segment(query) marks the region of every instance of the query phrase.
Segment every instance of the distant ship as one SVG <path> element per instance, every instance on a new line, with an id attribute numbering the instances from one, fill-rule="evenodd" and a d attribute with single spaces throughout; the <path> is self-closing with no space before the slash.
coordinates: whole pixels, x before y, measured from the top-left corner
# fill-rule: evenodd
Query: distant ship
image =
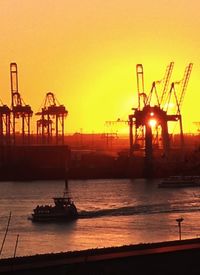
<path id="1" fill-rule="evenodd" d="M 64 193 L 62 197 L 54 197 L 53 199 L 54 201 L 54 205 L 43 205 L 39 206 L 39 205 L 34 209 L 32 214 L 31 219 L 34 222 L 45 222 L 58 221 L 62 221 L 66 222 L 74 220 L 78 218 L 78 212 L 76 207 L 74 203 L 70 197 L 69 198 L 67 186 L 66 184 L 65 187 Z"/>
<path id="2" fill-rule="evenodd" d="M 163 188 L 173 188 L 190 187 L 200 187 L 200 176 L 172 176 L 162 180 L 158 185 L 158 187 Z"/>

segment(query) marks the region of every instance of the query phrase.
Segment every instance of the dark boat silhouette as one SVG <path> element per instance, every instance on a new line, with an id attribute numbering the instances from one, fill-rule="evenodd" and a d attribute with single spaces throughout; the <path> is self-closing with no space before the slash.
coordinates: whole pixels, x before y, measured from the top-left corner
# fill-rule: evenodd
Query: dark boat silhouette
<path id="1" fill-rule="evenodd" d="M 63 196 L 59 197 L 55 197 L 53 198 L 54 202 L 54 205 L 38 205 L 33 211 L 31 219 L 34 222 L 45 222 L 58 221 L 62 221 L 66 222 L 74 220 L 78 218 L 78 212 L 76 207 L 73 201 L 69 195 L 68 193 L 67 182 L 65 182 L 65 188 Z"/>
<path id="2" fill-rule="evenodd" d="M 158 187 L 163 188 L 173 188 L 190 187 L 200 187 L 200 177 L 198 176 L 171 176 L 167 178 L 162 180 L 159 184 Z"/>

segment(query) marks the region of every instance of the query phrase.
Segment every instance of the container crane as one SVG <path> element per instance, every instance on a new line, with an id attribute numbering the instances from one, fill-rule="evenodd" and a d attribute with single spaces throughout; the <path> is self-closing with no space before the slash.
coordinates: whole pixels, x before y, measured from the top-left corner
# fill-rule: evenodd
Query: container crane
<path id="1" fill-rule="evenodd" d="M 143 108 L 141 108 L 141 101 L 138 102 L 138 108 L 133 109 L 134 113 L 129 116 L 130 142 L 130 156 L 133 152 L 133 135 L 132 131 L 134 124 L 136 130 L 135 141 L 139 140 L 138 135 L 138 131 L 142 128 L 142 132 L 146 134 L 143 135 L 145 142 L 145 153 L 146 159 L 152 159 L 152 149 L 153 135 L 152 130 L 156 129 L 157 132 L 160 126 L 161 131 L 164 155 L 168 156 L 169 148 L 169 144 L 168 121 L 180 121 L 180 126 L 181 146 L 183 149 L 183 131 L 182 126 L 181 107 L 191 72 L 193 64 L 191 63 L 186 67 L 183 79 L 181 81 L 172 83 L 169 91 L 167 94 L 167 90 L 172 72 L 174 65 L 172 61 L 168 66 L 163 79 L 163 83 L 161 95 L 158 94 L 156 88 L 156 84 L 161 82 L 153 82 L 152 88 L 148 97 L 145 96 L 146 99 L 143 103 Z M 168 109 L 171 102 L 171 95 L 174 94 L 176 101 L 176 111 L 169 115 Z M 157 104 L 152 107 L 152 96 L 153 90 L 156 94 Z M 179 93 L 175 92 L 175 84 L 179 84 L 180 88 Z M 142 77 L 142 84 L 143 82 L 143 71 L 139 66 Z M 138 68 L 136 65 L 136 71 L 138 76 Z M 141 95 L 140 89 L 138 94 Z M 138 96 L 138 100 L 140 100 L 140 96 Z M 137 75 L 137 80 L 139 79 Z M 139 87 L 139 84 L 136 86 Z"/>
<path id="2" fill-rule="evenodd" d="M 11 112 L 10 108 L 6 105 L 0 100 L 0 133 L 0 143 L 1 145 L 5 144 L 9 144 L 10 142 L 10 116 Z"/>
<path id="3" fill-rule="evenodd" d="M 152 86 L 146 102 L 146 106 L 158 106 L 160 109 L 166 96 L 170 80 L 174 65 L 174 62 L 170 62 L 170 63 L 167 67 L 163 78 L 161 80 L 155 81 L 152 84 Z M 158 147 L 161 139 L 160 137 L 162 132 L 161 125 L 157 124 L 156 124 L 153 130 L 155 131 L 152 133 L 154 137 L 153 140 L 154 145 Z M 155 120 L 152 120 L 151 124 L 155 124 Z M 161 88 L 157 89 L 157 86 L 159 87 Z M 154 93 L 156 95 L 153 97 Z"/>
<path id="4" fill-rule="evenodd" d="M 59 142 L 59 138 L 61 135 L 61 143 L 64 144 L 64 120 L 67 116 L 68 112 L 64 106 L 65 105 L 60 105 L 53 92 L 48 92 L 46 95 L 43 106 L 41 111 L 37 112 L 36 115 L 40 115 L 41 117 L 37 122 L 37 133 L 38 139 L 41 135 L 42 139 L 42 143 L 46 143 L 45 142 L 50 143 L 52 142 L 52 138 L 55 134 L 55 140 L 57 145 Z M 58 133 L 61 132 L 61 134 Z"/>
<path id="5" fill-rule="evenodd" d="M 153 81 L 151 89 L 148 95 L 148 97 L 144 91 L 144 77 L 143 68 L 142 64 L 137 64 L 136 67 L 137 82 L 138 100 L 138 108 L 134 110 L 137 112 L 142 110 L 147 106 L 152 106 L 152 105 L 160 107 L 164 98 L 165 98 L 166 92 L 167 91 L 171 75 L 173 70 L 174 64 L 174 62 L 170 62 L 166 69 L 163 79 L 162 79 L 158 81 Z M 144 133 L 145 132 L 144 127 L 146 126 L 137 124 L 135 128 L 135 147 L 138 147 L 138 141 L 140 141 L 142 147 L 144 147 L 144 138 L 145 140 Z M 130 128 L 130 143 L 133 147 L 133 136 L 132 132 L 133 122 L 130 114 L 129 118 L 130 122 L 129 124 Z M 156 127 L 156 134 L 157 138 L 155 139 L 157 143 L 158 141 L 158 135 L 159 127 Z M 157 91 L 157 86 L 158 84 L 162 85 L 161 92 Z M 153 99 L 153 94 L 155 94 L 155 99 L 156 99 L 153 103 L 152 97 Z"/>
<path id="6" fill-rule="evenodd" d="M 27 134 L 28 138 L 28 142 L 30 142 L 30 120 L 32 116 L 33 112 L 30 106 L 25 104 L 18 90 L 18 73 L 17 64 L 15 63 L 10 63 L 10 71 L 11 91 L 11 102 L 12 122 L 12 130 L 14 143 L 15 145 L 16 139 L 16 121 L 21 122 L 21 130 L 20 128 L 18 129 L 20 133 L 22 136 L 22 143 L 25 143 L 25 138 Z"/>

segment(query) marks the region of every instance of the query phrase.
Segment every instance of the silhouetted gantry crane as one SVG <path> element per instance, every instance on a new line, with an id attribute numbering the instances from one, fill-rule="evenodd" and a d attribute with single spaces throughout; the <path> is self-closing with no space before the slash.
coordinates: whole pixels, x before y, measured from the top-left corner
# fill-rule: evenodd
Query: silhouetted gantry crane
<path id="1" fill-rule="evenodd" d="M 48 92 L 46 95 L 43 106 L 41 111 L 37 112 L 36 115 L 40 115 L 41 119 L 37 120 L 37 134 L 38 138 L 41 138 L 41 142 L 44 143 L 53 143 L 55 136 L 55 141 L 57 145 L 59 143 L 64 144 L 64 120 L 66 117 L 68 113 L 64 105 L 60 105 L 55 96 L 52 92 Z"/>
<path id="2" fill-rule="evenodd" d="M 29 144 L 30 136 L 30 120 L 32 116 L 33 112 L 30 106 L 25 104 L 18 90 L 18 75 L 17 64 L 15 63 L 11 63 L 10 66 L 10 71 L 11 91 L 11 104 L 12 120 L 11 129 L 12 127 L 13 141 L 15 145 L 16 139 L 16 132 L 19 131 L 22 135 L 22 143 L 28 142 Z M 18 129 L 16 129 L 16 122 L 20 122 L 18 124 Z"/>
<path id="3" fill-rule="evenodd" d="M 10 119 L 11 111 L 9 107 L 1 102 L 0 109 L 0 143 L 1 145 L 5 145 L 10 143 Z"/>
<path id="4" fill-rule="evenodd" d="M 0 145 L 13 144 L 30 144 L 31 118 L 33 114 L 31 107 L 24 102 L 19 92 L 18 85 L 18 68 L 16 63 L 13 61 L 10 65 L 10 74 L 11 96 L 11 109 L 0 100 Z M 40 137 L 42 137 L 41 139 L 42 143 L 52 143 L 54 140 L 57 145 L 59 143 L 64 144 L 64 120 L 67 116 L 68 112 L 64 106 L 59 104 L 55 96 L 52 92 L 46 94 L 44 103 L 41 111 L 35 114 L 42 116 L 37 122 L 37 132 L 38 142 Z"/>
<path id="5" fill-rule="evenodd" d="M 142 64 L 137 64 L 136 67 L 137 83 L 138 103 L 138 107 L 133 109 L 134 113 L 129 116 L 130 142 L 130 155 L 133 155 L 134 146 L 138 147 L 139 143 L 145 147 L 145 155 L 147 159 L 152 159 L 153 143 L 153 138 L 152 131 L 154 127 L 157 132 L 160 127 L 163 146 L 164 155 L 168 155 L 170 144 L 169 144 L 168 121 L 179 121 L 180 125 L 181 146 L 183 150 L 183 146 L 184 142 L 183 135 L 182 119 L 181 112 L 181 108 L 191 72 L 193 64 L 191 62 L 186 68 L 184 74 L 183 79 L 177 82 L 172 82 L 168 92 L 168 87 L 174 64 L 172 61 L 168 66 L 164 77 L 162 81 L 153 82 L 152 87 L 149 94 L 147 95 L 144 90 L 144 83 L 143 68 Z M 172 97 L 174 94 L 175 102 L 175 108 L 172 113 L 169 108 Z M 157 84 L 162 84 L 162 88 L 160 93 L 158 93 L 157 88 Z M 133 143 L 133 127 L 135 127 L 135 140 Z M 177 85 L 179 85 L 179 89 L 175 89 Z"/>

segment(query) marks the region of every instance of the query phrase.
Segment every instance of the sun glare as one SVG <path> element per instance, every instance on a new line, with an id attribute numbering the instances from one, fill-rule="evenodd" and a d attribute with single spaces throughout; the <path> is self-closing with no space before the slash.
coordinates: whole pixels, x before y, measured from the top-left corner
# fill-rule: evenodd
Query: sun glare
<path id="1" fill-rule="evenodd" d="M 148 122 L 151 127 L 155 127 L 157 124 L 157 120 L 155 119 L 150 119 L 149 122 Z"/>

